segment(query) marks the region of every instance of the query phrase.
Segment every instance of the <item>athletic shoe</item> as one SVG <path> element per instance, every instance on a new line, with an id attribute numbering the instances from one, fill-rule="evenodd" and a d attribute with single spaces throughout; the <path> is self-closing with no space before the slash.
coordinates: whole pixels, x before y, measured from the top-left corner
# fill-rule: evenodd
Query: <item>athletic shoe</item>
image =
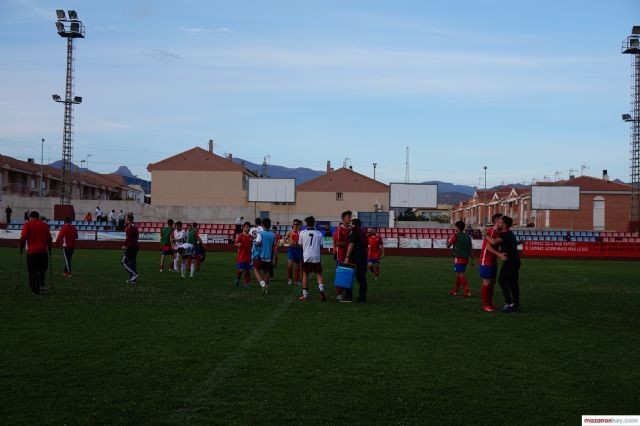
<path id="1" fill-rule="evenodd" d="M 501 310 L 501 312 L 506 313 L 512 313 L 516 311 L 516 309 L 514 305 L 512 304 L 505 304 Z"/>
<path id="2" fill-rule="evenodd" d="M 64 278 L 68 277 L 68 273 L 66 272 L 64 272 L 63 275 L 63 277 L 66 277 Z"/>
<path id="3" fill-rule="evenodd" d="M 159 271 L 159 272 L 163 272 L 164 270 L 162 266 Z"/>
<path id="4" fill-rule="evenodd" d="M 240 281 L 237 277 L 234 282 L 234 283 L 237 288 L 240 284 Z"/>
<path id="5" fill-rule="evenodd" d="M 290 278 L 288 281 L 288 286 L 294 285 L 293 284 L 293 282 Z"/>
<path id="6" fill-rule="evenodd" d="M 299 300 L 302 301 L 306 301 L 308 300 L 307 296 L 302 295 L 302 296 L 299 297 Z"/>
<path id="7" fill-rule="evenodd" d="M 486 306 L 483 306 L 483 310 L 486 312 L 495 312 L 496 310 L 492 307 L 488 305 L 484 305 Z"/>
<path id="8" fill-rule="evenodd" d="M 338 300 L 342 303 L 352 303 L 352 299 L 342 298 Z"/>
<path id="9" fill-rule="evenodd" d="M 269 286 L 267 285 L 265 285 L 262 290 L 262 294 L 264 295 L 268 295 L 269 293 Z"/>
<path id="10" fill-rule="evenodd" d="M 465 292 L 463 295 L 464 299 L 465 298 L 471 297 L 471 293 L 469 292 Z"/>
<path id="11" fill-rule="evenodd" d="M 181 278 L 184 279 L 185 278 L 184 274 L 181 274 Z"/>
<path id="12" fill-rule="evenodd" d="M 67 278 L 72 278 L 72 274 L 69 273 L 67 276 Z"/>
<path id="13" fill-rule="evenodd" d="M 452 289 L 449 293 L 449 295 L 456 296 L 457 296 L 457 291 L 453 290 Z"/>
<path id="14" fill-rule="evenodd" d="M 337 302 L 338 301 L 342 301 L 343 300 L 343 296 L 342 294 L 338 294 L 336 297 Z"/>
<path id="15" fill-rule="evenodd" d="M 320 299 L 321 301 L 325 301 L 327 300 L 326 295 L 324 291 L 321 291 L 320 294 Z"/>
<path id="16" fill-rule="evenodd" d="M 374 281 L 377 281 L 378 277 L 374 275 Z"/>

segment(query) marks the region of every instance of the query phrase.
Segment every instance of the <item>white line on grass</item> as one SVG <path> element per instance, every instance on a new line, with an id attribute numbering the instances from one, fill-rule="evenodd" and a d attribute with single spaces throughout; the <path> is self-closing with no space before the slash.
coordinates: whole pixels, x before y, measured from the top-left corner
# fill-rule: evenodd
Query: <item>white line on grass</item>
<path id="1" fill-rule="evenodd" d="M 285 299 L 261 325 L 239 345 L 237 349 L 231 353 L 213 369 L 194 391 L 186 398 L 182 406 L 175 411 L 169 420 L 169 423 L 177 423 L 181 424 L 188 423 L 197 410 L 199 402 L 201 401 L 226 378 L 227 374 L 238 366 L 245 356 L 252 344 L 264 334 L 273 325 L 292 303 L 294 297 L 286 297 Z"/>

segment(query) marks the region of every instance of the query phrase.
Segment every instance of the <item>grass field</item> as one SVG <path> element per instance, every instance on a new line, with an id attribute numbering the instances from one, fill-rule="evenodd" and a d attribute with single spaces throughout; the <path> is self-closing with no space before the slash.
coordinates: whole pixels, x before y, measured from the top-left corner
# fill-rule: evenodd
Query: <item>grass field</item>
<path id="1" fill-rule="evenodd" d="M 370 282 L 369 303 L 318 302 L 315 285 L 311 302 L 298 302 L 296 289 L 286 287 L 286 270 L 281 264 L 270 295 L 262 296 L 256 286 L 249 291 L 233 287 L 233 254 L 209 253 L 202 274 L 193 280 L 179 280 L 173 273 L 158 273 L 156 252 L 141 252 L 138 259 L 141 276 L 136 286 L 127 285 L 117 251 L 88 250 L 76 252 L 74 278 L 63 280 L 59 250 L 54 254 L 54 293 L 35 297 L 28 292 L 24 263 L 19 291 L 15 291 L 19 258 L 17 250 L 0 248 L 0 422 L 4 424 L 265 424 L 579 424 L 581 414 L 640 414 L 640 335 L 640 264 L 632 262 L 525 260 L 521 272 L 522 312 L 518 314 L 486 314 L 480 310 L 477 269 L 468 273 L 474 296 L 467 300 L 447 295 L 453 279 L 449 258 L 384 258 L 382 279 Z M 328 283 L 333 282 L 332 258 L 323 258 Z"/>

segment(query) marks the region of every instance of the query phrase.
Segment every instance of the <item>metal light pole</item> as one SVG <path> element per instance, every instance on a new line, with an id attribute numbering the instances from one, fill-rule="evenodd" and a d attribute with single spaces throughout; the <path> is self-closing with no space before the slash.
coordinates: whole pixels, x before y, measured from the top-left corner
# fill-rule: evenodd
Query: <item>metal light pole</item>
<path id="1" fill-rule="evenodd" d="M 56 10 L 57 18 L 56 26 L 58 34 L 62 37 L 67 38 L 66 84 L 65 87 L 65 96 L 64 100 L 58 95 L 52 95 L 53 100 L 56 102 L 64 103 L 65 107 L 64 120 L 62 160 L 63 160 L 60 202 L 61 205 L 69 204 L 72 196 L 71 183 L 71 169 L 72 153 L 73 131 L 73 105 L 78 104 L 82 102 L 82 97 L 73 96 L 74 70 L 74 59 L 73 55 L 74 49 L 74 38 L 85 38 L 85 31 L 82 22 L 78 20 L 77 13 L 73 10 L 68 11 L 68 19 L 65 15 L 64 10 Z"/>
<path id="2" fill-rule="evenodd" d="M 376 180 L 376 170 L 377 164 L 375 161 L 373 164 L 373 179 Z"/>
<path id="3" fill-rule="evenodd" d="M 632 77 L 633 81 L 631 101 L 631 114 L 623 114 L 622 119 L 626 122 L 631 123 L 631 184 L 632 188 L 629 230 L 634 232 L 640 228 L 640 26 L 633 26 L 631 35 L 626 38 L 622 43 L 622 54 L 633 54 L 633 68 Z"/>
<path id="4" fill-rule="evenodd" d="M 42 187 L 43 181 L 43 148 L 45 140 L 43 137 L 41 140 L 41 154 L 40 181 L 39 196 L 42 197 L 43 195 Z"/>

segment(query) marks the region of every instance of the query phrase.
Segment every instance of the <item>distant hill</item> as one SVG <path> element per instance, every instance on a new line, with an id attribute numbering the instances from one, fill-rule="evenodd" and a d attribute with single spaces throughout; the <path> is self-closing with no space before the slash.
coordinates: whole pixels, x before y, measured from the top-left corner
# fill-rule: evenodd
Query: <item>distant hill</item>
<path id="1" fill-rule="evenodd" d="M 294 178 L 297 185 L 317 177 L 325 174 L 325 172 L 302 167 L 296 168 L 289 168 L 287 167 L 269 164 L 267 167 L 267 175 L 272 178 Z M 262 165 L 254 163 L 238 158 L 234 158 L 233 161 L 238 164 L 244 164 L 246 168 L 255 172 L 260 176 L 262 172 Z"/>
<path id="2" fill-rule="evenodd" d="M 126 177 L 135 177 L 134 175 L 127 166 L 121 166 L 113 173 Z"/>
<path id="3" fill-rule="evenodd" d="M 475 188 L 470 186 L 464 185 L 459 185 L 446 182 L 438 181 L 428 181 L 422 183 L 427 184 L 437 184 L 438 188 L 438 193 L 456 193 L 465 194 L 471 196 L 475 193 Z"/>
<path id="4" fill-rule="evenodd" d="M 140 185 L 146 193 L 151 193 L 151 182 L 140 178 L 135 177 L 129 169 L 125 166 L 120 166 L 113 174 L 118 174 L 124 177 L 126 183 L 130 185 Z M 81 168 L 76 165 L 72 163 L 71 166 L 71 171 L 75 173 L 83 173 L 91 170 L 85 168 Z M 49 166 L 59 169 L 62 169 L 63 160 L 58 160 L 54 162 L 49 164 Z"/>

